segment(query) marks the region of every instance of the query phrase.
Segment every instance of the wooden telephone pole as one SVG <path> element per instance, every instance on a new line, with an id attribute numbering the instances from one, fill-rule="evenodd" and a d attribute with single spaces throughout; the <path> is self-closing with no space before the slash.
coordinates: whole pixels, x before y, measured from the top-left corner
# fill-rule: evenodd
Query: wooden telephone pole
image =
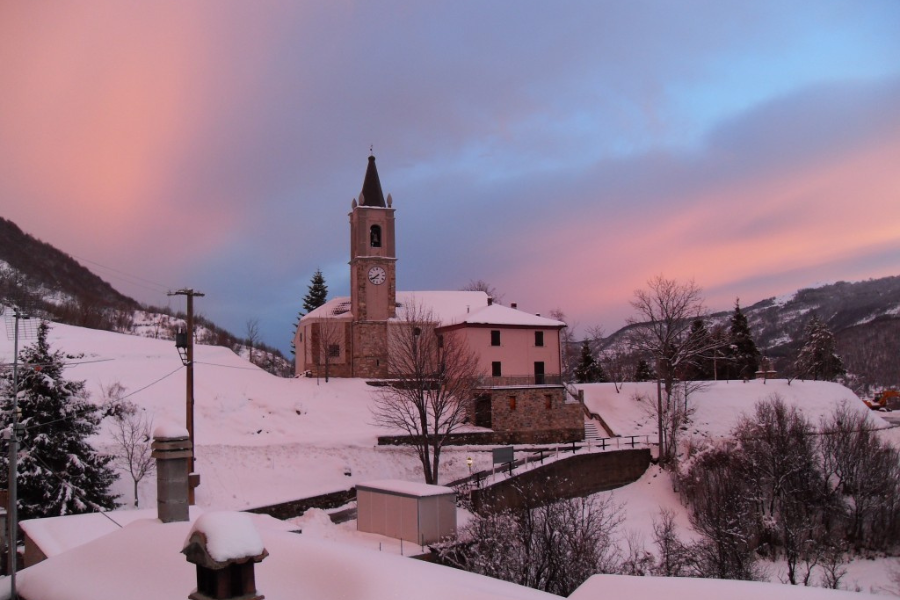
<path id="1" fill-rule="evenodd" d="M 186 367 L 186 426 L 191 444 L 191 454 L 188 460 L 188 475 L 189 479 L 188 494 L 189 505 L 195 505 L 195 488 L 199 483 L 199 477 L 194 474 L 195 451 L 194 428 L 194 394 L 193 361 L 194 324 L 193 303 L 193 297 L 202 297 L 206 294 L 188 288 L 184 288 L 168 294 L 169 296 L 180 295 L 186 296 L 187 302 L 187 327 L 185 345 L 186 354 L 183 360 Z"/>

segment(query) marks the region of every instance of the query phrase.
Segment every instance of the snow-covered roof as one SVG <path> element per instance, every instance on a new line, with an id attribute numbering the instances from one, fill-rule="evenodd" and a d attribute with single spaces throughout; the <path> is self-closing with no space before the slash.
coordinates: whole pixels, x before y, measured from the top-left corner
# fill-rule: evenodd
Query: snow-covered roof
<path id="1" fill-rule="evenodd" d="M 425 497 L 452 494 L 456 494 L 453 489 L 445 486 L 431 485 L 423 483 L 398 480 L 379 480 L 357 484 L 357 490 L 363 489 L 381 491 L 401 495 L 417 497 Z"/>
<path id="2" fill-rule="evenodd" d="M 259 533 L 269 556 L 255 567 L 256 588 L 269 600 L 293 600 L 297 598 L 376 600 L 419 597 L 427 589 L 430 600 L 487 600 L 491 599 L 548 600 L 557 596 L 478 575 L 385 553 L 290 533 L 261 529 Z M 164 524 L 155 519 L 138 521 L 76 549 L 50 558 L 19 573 L 17 587 L 22 596 L 32 600 L 156 600 L 162 598 L 186 598 L 196 587 L 196 570 L 179 551 L 191 525 L 185 522 Z"/>
<path id="3" fill-rule="evenodd" d="M 509 307 L 497 304 L 493 304 L 489 306 L 484 306 L 464 316 L 459 322 L 471 325 L 489 325 L 523 327 L 561 328 L 567 326 L 564 322 L 540 316 Z"/>
<path id="4" fill-rule="evenodd" d="M 569 596 L 569 600 L 596 600 L 612 598 L 627 598 L 631 600 L 657 600 L 662 597 L 672 600 L 690 600 L 702 598 L 727 598 L 731 600 L 755 600 L 759 598 L 770 600 L 847 600 L 861 597 L 861 593 L 811 587 L 762 582 L 713 579 L 651 577 L 616 575 L 593 575 Z"/>
<path id="5" fill-rule="evenodd" d="M 408 309 L 413 307 L 431 314 L 441 326 L 447 326 L 460 324 L 557 328 L 564 327 L 565 323 L 495 303 L 488 305 L 488 295 L 482 291 L 397 291 L 397 320 L 405 320 Z M 343 319 L 352 319 L 350 297 L 343 296 L 333 298 L 307 315 L 302 319 L 318 319 L 322 318 Z"/>
<path id="6" fill-rule="evenodd" d="M 332 298 L 303 317 L 302 320 L 327 318 L 338 319 L 350 319 L 352 316 L 350 312 L 351 308 L 351 298 L 348 296 L 341 296 Z"/>
<path id="7" fill-rule="evenodd" d="M 27 520 L 20 522 L 21 528 L 37 546 L 45 556 L 49 557 L 57 555 L 114 532 L 131 523 L 141 520 L 155 519 L 157 515 L 157 508 L 150 509 L 110 511 L 106 513 L 89 513 Z M 244 513 L 257 528 L 281 531 L 295 531 L 298 527 L 264 514 Z M 190 506 L 190 523 L 204 515 L 204 510 L 196 506 Z"/>

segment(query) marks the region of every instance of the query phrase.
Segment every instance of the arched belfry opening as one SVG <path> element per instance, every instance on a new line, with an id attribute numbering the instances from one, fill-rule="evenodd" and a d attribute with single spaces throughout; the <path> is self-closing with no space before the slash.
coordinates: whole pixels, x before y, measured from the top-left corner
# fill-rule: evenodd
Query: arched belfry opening
<path id="1" fill-rule="evenodd" d="M 372 225 L 370 228 L 370 246 L 373 248 L 380 248 L 382 245 L 382 231 L 380 225 Z"/>

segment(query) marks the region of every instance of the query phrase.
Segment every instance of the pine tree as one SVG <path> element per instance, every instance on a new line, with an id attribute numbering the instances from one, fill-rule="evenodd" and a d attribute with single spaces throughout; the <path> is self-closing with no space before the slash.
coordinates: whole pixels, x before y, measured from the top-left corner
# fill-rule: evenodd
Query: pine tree
<path id="1" fill-rule="evenodd" d="M 588 340 L 583 340 L 579 362 L 574 371 L 575 378 L 577 383 L 605 382 L 606 378 L 601 365 L 594 359 Z"/>
<path id="2" fill-rule="evenodd" d="M 108 490 L 118 476 L 108 465 L 114 457 L 98 454 L 86 440 L 98 431 L 102 417 L 100 408 L 90 402 L 84 390 L 84 381 L 69 381 L 63 378 L 64 361 L 79 356 L 65 356 L 59 351 L 51 352 L 47 340 L 49 325 L 45 322 L 40 325 L 37 341 L 20 352 L 18 404 L 25 432 L 21 439 L 18 463 L 18 507 L 20 520 L 114 509 L 117 497 Z M 3 376 L 6 392 L 2 405 L 2 427 L 9 427 L 12 408 L 12 373 Z M 0 459 L 0 485 L 6 486 L 8 482 L 8 458 L 4 452 Z"/>
<path id="3" fill-rule="evenodd" d="M 695 355 L 685 366 L 681 376 L 683 380 L 695 381 L 710 380 L 714 378 L 713 369 L 714 365 L 712 355 L 703 353 Z M 698 318 L 693 321 L 690 332 L 688 333 L 689 339 L 688 343 L 695 347 L 699 348 L 709 346 L 709 341 L 712 337 L 703 319 Z"/>
<path id="4" fill-rule="evenodd" d="M 327 301 L 327 297 L 328 289 L 325 283 L 324 277 L 320 269 L 317 269 L 311 280 L 307 294 L 304 298 L 304 308 L 307 314 L 322 305 Z"/>
<path id="5" fill-rule="evenodd" d="M 636 366 L 634 380 L 636 382 L 645 382 L 655 380 L 656 376 L 649 363 L 644 359 L 640 359 Z"/>
<path id="6" fill-rule="evenodd" d="M 739 299 L 736 299 L 734 312 L 731 318 L 731 323 L 729 333 L 729 343 L 727 354 L 729 360 L 727 372 L 729 373 L 728 378 L 743 379 L 751 379 L 759 369 L 760 354 L 751 335 L 747 318 L 742 312 L 739 303 Z"/>
<path id="7" fill-rule="evenodd" d="M 295 323 L 294 330 L 290 343 L 291 347 L 291 354 L 295 355 L 296 352 L 294 340 L 296 336 L 296 332 L 302 317 L 322 305 L 327 301 L 327 297 L 328 289 L 323 275 L 320 269 L 317 269 L 312 278 L 308 288 L 308 292 L 304 298 L 304 302 L 303 307 L 306 312 L 299 312 Z"/>
<path id="8" fill-rule="evenodd" d="M 811 376 L 815 380 L 832 381 L 846 373 L 842 360 L 836 353 L 836 342 L 833 334 L 824 322 L 819 319 L 817 315 L 813 315 L 805 328 L 804 343 L 796 362 L 796 369 L 800 376 Z"/>

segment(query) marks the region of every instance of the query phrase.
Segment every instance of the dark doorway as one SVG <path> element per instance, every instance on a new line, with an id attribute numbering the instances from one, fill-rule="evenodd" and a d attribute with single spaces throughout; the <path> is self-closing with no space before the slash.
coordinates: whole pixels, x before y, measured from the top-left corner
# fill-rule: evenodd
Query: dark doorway
<path id="1" fill-rule="evenodd" d="M 541 385 L 545 383 L 544 368 L 544 362 L 534 362 L 534 367 L 535 385 Z"/>
<path id="2" fill-rule="evenodd" d="M 491 428 L 492 426 L 492 414 L 491 397 L 488 395 L 483 395 L 476 398 L 475 405 L 475 425 L 480 427 Z"/>

